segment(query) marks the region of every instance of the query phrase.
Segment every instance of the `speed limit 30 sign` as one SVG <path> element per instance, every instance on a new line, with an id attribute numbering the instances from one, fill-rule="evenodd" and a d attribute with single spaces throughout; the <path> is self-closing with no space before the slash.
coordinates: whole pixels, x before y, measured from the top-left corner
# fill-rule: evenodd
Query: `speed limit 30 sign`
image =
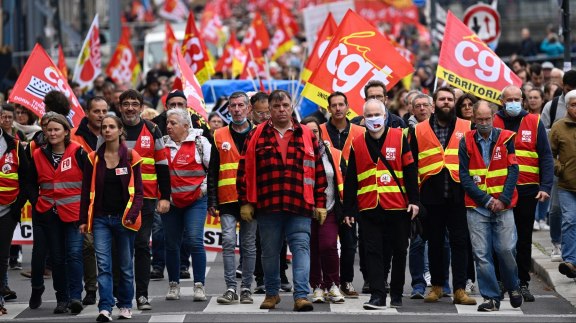
<path id="1" fill-rule="evenodd" d="M 483 4 L 478 4 L 472 6 L 467 9 L 464 15 L 463 22 L 472 30 L 477 34 L 480 39 L 486 43 L 490 43 L 498 39 L 501 33 L 500 16 L 496 10 L 489 5 Z"/>

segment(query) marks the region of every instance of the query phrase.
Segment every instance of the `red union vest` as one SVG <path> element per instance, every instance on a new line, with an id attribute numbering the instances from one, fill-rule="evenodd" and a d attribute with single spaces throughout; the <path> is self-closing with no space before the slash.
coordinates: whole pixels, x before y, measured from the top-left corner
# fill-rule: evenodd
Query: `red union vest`
<path id="1" fill-rule="evenodd" d="M 537 142 L 538 126 L 540 119 L 540 115 L 534 114 L 527 114 L 521 120 L 515 140 L 515 151 L 519 167 L 519 175 L 517 185 L 540 184 L 539 165 L 539 156 L 537 150 Z M 501 116 L 496 114 L 494 118 L 494 127 L 496 127 L 504 129 L 505 125 Z"/>
<path id="2" fill-rule="evenodd" d="M 465 140 L 467 151 L 470 158 L 469 167 L 469 173 L 473 180 L 480 189 L 493 197 L 497 199 L 503 191 L 505 182 L 508 174 L 508 165 L 516 163 L 516 158 L 514 154 L 508 153 L 506 144 L 516 133 L 506 130 L 502 130 L 494 147 L 489 167 L 485 166 L 482 154 L 479 150 L 474 137 L 476 130 L 466 133 Z M 466 207 L 473 208 L 478 207 L 477 203 L 465 193 L 465 203 Z M 515 187 L 511 203 L 506 208 L 512 208 L 516 205 L 518 197 L 517 191 Z"/>
<path id="3" fill-rule="evenodd" d="M 37 148 L 34 152 L 34 161 L 38 174 L 39 196 L 36 205 L 36 210 L 41 213 L 47 212 L 55 205 L 60 219 L 64 222 L 69 222 L 78 221 L 80 210 L 80 203 L 83 173 L 78 164 L 76 158 L 76 153 L 82 146 L 72 141 L 67 147 L 57 168 L 55 169 L 42 150 Z"/>
<path id="4" fill-rule="evenodd" d="M 0 205 L 4 206 L 12 204 L 16 200 L 19 193 L 19 178 L 18 174 L 19 160 L 18 154 L 19 144 L 15 139 L 16 147 L 10 151 L 7 151 L 0 159 Z"/>
<path id="5" fill-rule="evenodd" d="M 134 177 L 134 167 L 138 164 L 142 162 L 142 159 L 138 153 L 133 149 L 129 149 L 128 152 L 132 154 L 131 161 L 131 167 L 130 178 L 128 187 L 129 199 L 123 213 L 122 221 L 122 225 L 126 228 L 133 231 L 138 231 L 141 226 L 141 214 L 140 211 L 135 222 L 129 225 L 125 224 L 126 217 L 132 206 L 135 194 Z M 96 189 L 95 189 L 97 165 L 99 161 L 99 157 L 97 156 L 95 150 L 89 154 L 89 160 L 93 167 L 90 189 L 90 202 L 88 210 L 87 232 L 92 232 L 92 227 L 94 214 L 93 213 Z"/>
<path id="6" fill-rule="evenodd" d="M 152 132 L 149 128 L 149 124 L 145 119 L 141 132 L 133 148 L 141 156 L 142 160 L 141 170 L 143 186 L 143 194 L 144 198 L 153 199 L 157 199 L 159 195 L 155 165 L 155 140 Z M 155 129 L 156 125 L 152 125 L 152 129 Z"/>
<path id="7" fill-rule="evenodd" d="M 202 163 L 197 163 L 195 157 L 197 153 L 196 145 L 195 141 L 184 141 L 172 160 L 170 152 L 170 148 L 166 147 L 167 155 L 169 163 L 171 187 L 171 198 L 173 203 L 176 207 L 183 208 L 192 204 L 200 197 L 201 191 L 200 187 L 206 175 Z"/>
<path id="8" fill-rule="evenodd" d="M 471 122 L 460 118 L 457 118 L 454 130 L 445 150 L 430 125 L 429 121 L 418 123 L 415 127 L 415 133 L 418 144 L 418 164 L 419 184 L 422 185 L 428 178 L 441 172 L 443 168 L 448 169 L 451 177 L 455 182 L 460 182 L 459 175 L 459 165 L 458 152 L 460 139 L 464 137 L 464 134 L 470 130 L 471 126 Z"/>
<path id="9" fill-rule="evenodd" d="M 330 152 L 332 156 L 334 169 L 334 173 L 336 178 L 337 184 L 337 190 L 341 201 L 342 199 L 343 201 L 343 177 L 340 166 L 340 162 L 342 158 L 342 152 L 334 147 L 330 146 Z"/>
<path id="10" fill-rule="evenodd" d="M 229 127 L 223 127 L 216 130 L 214 134 L 215 142 L 219 154 L 220 166 L 219 164 L 218 191 L 218 204 L 224 204 L 238 201 L 238 195 L 236 187 L 236 180 L 240 154 L 233 140 Z"/>
<path id="11" fill-rule="evenodd" d="M 347 163 L 349 159 L 350 149 L 352 145 L 353 140 L 357 137 L 361 137 L 365 133 L 366 129 L 363 127 L 350 123 L 350 127 L 348 136 L 342 149 L 342 155 Z M 334 146 L 328 133 L 327 127 L 326 123 L 320 125 L 323 135 L 323 139 L 330 144 L 330 147 L 334 147 Z"/>
<path id="12" fill-rule="evenodd" d="M 397 183 L 380 158 L 378 158 L 376 165 L 372 160 L 370 153 L 366 144 L 365 134 L 361 137 L 355 138 L 352 145 L 354 150 L 355 156 L 358 185 L 357 195 L 359 211 L 362 211 L 375 208 L 379 205 L 386 210 L 403 210 L 407 208 L 407 199 L 400 190 L 398 184 L 405 190 L 403 173 L 402 152 L 402 140 L 403 138 L 402 129 L 396 128 L 389 128 L 381 152 L 386 158 L 400 183 Z"/>

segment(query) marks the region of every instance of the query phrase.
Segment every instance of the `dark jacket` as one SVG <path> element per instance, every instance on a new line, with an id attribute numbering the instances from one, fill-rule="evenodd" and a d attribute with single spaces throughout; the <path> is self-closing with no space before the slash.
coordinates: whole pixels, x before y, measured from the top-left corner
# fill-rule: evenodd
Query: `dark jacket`
<path id="1" fill-rule="evenodd" d="M 15 202 L 11 204 L 10 214 L 16 221 L 20 221 L 21 214 L 21 210 L 25 203 L 27 199 L 27 188 L 29 169 L 29 160 L 26 155 L 24 147 L 21 143 L 18 143 L 18 158 L 19 162 L 18 171 L 18 179 L 20 192 Z M 14 138 L 5 132 L 2 132 L 2 135 L 5 140 L 7 144 L 6 152 L 10 152 L 11 150 L 15 149 L 17 144 Z"/>
<path id="2" fill-rule="evenodd" d="M 81 122 L 78 126 L 78 127 L 72 130 L 76 136 L 79 136 L 83 138 L 93 151 L 94 150 L 95 150 L 97 145 L 98 139 L 98 137 L 92 133 L 88 127 L 88 121 L 87 117 L 84 117 L 81 121 Z"/>
<path id="3" fill-rule="evenodd" d="M 329 148 L 324 143 L 320 143 L 320 150 L 324 150 L 328 157 L 328 160 L 336 173 L 336 167 L 339 167 L 341 172 L 344 180 L 347 169 L 346 162 L 342 156 L 337 164 Z M 338 190 L 338 183 L 335 175 L 333 179 L 333 184 L 335 188 L 335 193 L 336 195 L 335 200 L 335 204 L 333 210 L 337 219 L 337 223 L 341 223 L 344 219 L 344 214 L 342 201 L 340 200 Z"/>

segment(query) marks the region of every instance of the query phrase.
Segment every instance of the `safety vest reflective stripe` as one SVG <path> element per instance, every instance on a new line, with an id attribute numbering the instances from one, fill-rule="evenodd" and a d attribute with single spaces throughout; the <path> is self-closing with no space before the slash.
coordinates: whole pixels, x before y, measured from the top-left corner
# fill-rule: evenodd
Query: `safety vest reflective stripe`
<path id="1" fill-rule="evenodd" d="M 15 173 L 3 174 L 1 171 L 0 173 L 0 179 L 3 178 L 11 180 L 18 180 L 19 177 L 17 172 Z"/>
<path id="2" fill-rule="evenodd" d="M 0 191 L 5 191 L 3 192 L 9 191 L 18 190 L 18 187 L 0 187 Z"/>
<path id="3" fill-rule="evenodd" d="M 239 163 L 237 162 L 233 163 L 221 164 L 220 167 L 220 171 L 233 170 L 237 170 L 238 168 Z"/>
<path id="4" fill-rule="evenodd" d="M 539 156 L 537 152 L 530 151 L 524 150 L 516 150 L 515 152 L 517 157 L 523 157 L 534 158 L 538 158 L 538 156 Z"/>
<path id="5" fill-rule="evenodd" d="M 223 186 L 231 185 L 235 185 L 236 183 L 236 179 L 234 178 L 226 178 L 228 179 L 223 179 L 218 181 L 218 186 L 219 188 Z"/>
<path id="6" fill-rule="evenodd" d="M 428 157 L 442 152 L 442 148 L 438 147 L 434 147 L 436 148 L 429 149 L 421 152 L 419 152 L 418 157 L 420 159 L 426 158 Z"/>
<path id="7" fill-rule="evenodd" d="M 188 185 L 186 186 L 173 187 L 172 189 L 172 193 L 180 193 L 189 192 L 193 192 L 198 189 L 199 185 Z"/>
<path id="8" fill-rule="evenodd" d="M 166 153 L 169 158 L 169 168 L 171 176 L 170 180 L 171 182 L 172 202 L 176 207 L 183 208 L 195 202 L 199 197 L 201 193 L 200 187 L 203 181 L 206 177 L 206 173 L 201 163 L 197 162 L 197 149 L 195 141 L 184 141 L 173 158 L 170 152 L 170 148 L 166 147 Z"/>
<path id="9" fill-rule="evenodd" d="M 204 170 L 182 170 L 180 169 L 176 170 L 172 169 L 171 171 L 170 169 L 170 174 L 174 176 L 187 177 L 192 177 L 203 176 L 206 174 Z"/>
<path id="10" fill-rule="evenodd" d="M 232 136 L 229 127 L 223 127 L 216 130 L 214 134 L 215 145 L 218 151 L 220 164 L 219 167 L 217 196 L 219 204 L 223 204 L 237 202 L 238 198 L 236 184 L 237 171 L 239 163 L 240 155 Z"/>
<path id="11" fill-rule="evenodd" d="M 157 180 L 156 168 L 155 167 L 156 161 L 155 157 L 157 153 L 156 148 L 156 140 L 153 134 L 149 128 L 150 124 L 144 121 L 141 131 L 135 143 L 133 148 L 142 158 L 141 170 L 142 176 L 144 198 L 153 199 L 157 199 L 159 195 Z"/>

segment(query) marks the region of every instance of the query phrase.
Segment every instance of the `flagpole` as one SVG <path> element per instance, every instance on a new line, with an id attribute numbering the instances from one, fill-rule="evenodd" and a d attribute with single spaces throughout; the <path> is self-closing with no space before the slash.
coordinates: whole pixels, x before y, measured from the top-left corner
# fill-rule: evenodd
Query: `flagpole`
<path id="1" fill-rule="evenodd" d="M 254 77 L 251 72 L 249 67 L 247 67 L 247 72 L 253 85 L 254 89 L 254 91 L 258 92 L 258 87 L 257 89 L 256 83 L 254 79 Z"/>
<path id="2" fill-rule="evenodd" d="M 210 86 L 214 101 L 215 105 L 217 102 L 218 98 L 216 97 L 215 88 L 214 90 L 214 86 L 211 82 Z"/>
<path id="3" fill-rule="evenodd" d="M 304 56 L 302 62 L 301 61 L 299 72 L 300 70 L 298 81 L 295 86 L 296 87 L 295 92 L 295 96 L 296 96 L 300 97 L 300 93 L 298 93 L 298 89 L 302 81 L 302 75 L 305 63 L 307 61 L 309 53 L 307 49 L 304 53 Z"/>
<path id="4" fill-rule="evenodd" d="M 256 63 L 251 48 L 248 48 L 248 50 L 251 60 Z M 256 74 L 256 78 L 258 82 L 259 85 L 260 83 L 260 77 L 257 72 Z M 247 69 L 249 74 L 251 74 L 249 66 Z M 258 88 L 257 90 L 256 85 L 254 85 L 256 93 L 257 91 L 258 93 Z M 254 76 L 250 75 L 252 78 L 253 81 Z"/>
<path id="5" fill-rule="evenodd" d="M 271 91 L 272 91 L 272 87 L 271 78 L 269 62 L 268 58 L 265 54 L 264 56 L 265 62 L 265 69 L 268 80 L 268 86 L 269 86 L 268 90 Z"/>

